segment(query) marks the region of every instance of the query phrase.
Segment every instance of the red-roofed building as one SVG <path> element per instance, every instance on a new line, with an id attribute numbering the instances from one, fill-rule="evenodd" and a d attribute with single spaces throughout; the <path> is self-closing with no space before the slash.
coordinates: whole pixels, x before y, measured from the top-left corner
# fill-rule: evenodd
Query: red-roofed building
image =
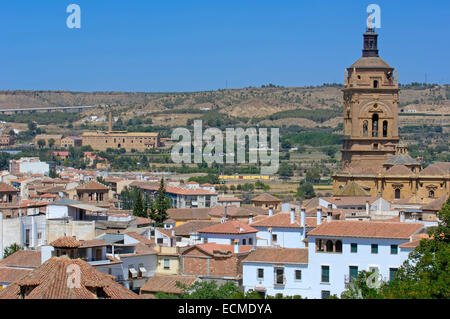
<path id="1" fill-rule="evenodd" d="M 231 245 L 236 241 L 241 245 L 256 245 L 256 233 L 259 231 L 248 224 L 238 220 L 229 220 L 222 223 L 217 224 L 205 227 L 197 231 L 201 237 L 201 241 L 204 243 L 211 243 Z"/>
<path id="2" fill-rule="evenodd" d="M 233 245 L 228 245 L 212 243 L 199 244 L 188 248 L 181 253 L 181 275 L 186 275 L 199 277 L 203 280 L 214 280 L 222 283 L 231 281 L 240 285 L 242 282 L 242 260 L 247 257 L 253 248 L 253 246 L 240 246 L 237 242 Z"/>

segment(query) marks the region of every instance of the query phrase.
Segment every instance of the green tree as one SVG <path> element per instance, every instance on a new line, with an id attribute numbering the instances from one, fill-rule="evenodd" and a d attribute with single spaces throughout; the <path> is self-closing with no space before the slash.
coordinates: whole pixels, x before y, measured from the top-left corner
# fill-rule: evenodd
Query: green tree
<path id="1" fill-rule="evenodd" d="M 422 239 L 419 245 L 410 254 L 408 258 L 396 273 L 395 279 L 389 282 L 381 288 L 381 292 L 384 298 L 423 299 L 450 299 L 450 270 L 449 266 L 450 258 L 450 197 L 443 206 L 438 215 L 440 221 L 437 227 L 429 231 L 429 239 Z"/>
<path id="2" fill-rule="evenodd" d="M 57 173 L 55 168 L 51 168 L 49 172 L 49 177 L 52 178 L 58 178 L 60 177 Z"/>
<path id="3" fill-rule="evenodd" d="M 52 138 L 51 137 L 48 141 L 48 145 L 50 149 L 51 148 L 55 145 L 55 140 Z"/>
<path id="4" fill-rule="evenodd" d="M 140 191 L 138 196 L 136 196 L 133 206 L 133 214 L 134 216 L 143 217 L 147 217 L 146 211 L 145 211 L 144 207 L 143 200 L 141 192 Z"/>
<path id="5" fill-rule="evenodd" d="M 161 178 L 160 185 L 157 197 L 151 210 L 150 217 L 152 219 L 155 221 L 157 227 L 162 227 L 164 222 L 167 218 L 167 209 L 170 208 L 170 199 L 166 196 L 166 192 L 163 178 Z"/>
<path id="6" fill-rule="evenodd" d="M 13 254 L 18 251 L 24 249 L 19 245 L 20 244 L 14 243 L 4 249 L 3 258 L 5 258 Z"/>
<path id="7" fill-rule="evenodd" d="M 312 184 L 304 181 L 302 180 L 300 183 L 299 187 L 297 188 L 297 192 L 296 196 L 301 198 L 304 199 L 310 199 L 315 197 L 316 195 Z"/>
<path id="8" fill-rule="evenodd" d="M 32 132 L 36 131 L 37 127 L 37 124 L 33 121 L 32 121 L 28 123 L 28 130 Z"/>
<path id="9" fill-rule="evenodd" d="M 282 163 L 279 168 L 279 170 L 278 172 L 280 176 L 285 177 L 289 177 L 294 175 L 293 168 L 292 166 L 287 163 Z"/>
<path id="10" fill-rule="evenodd" d="M 320 182 L 321 174 L 320 175 L 320 171 L 318 168 L 314 168 L 312 169 L 307 171 L 306 176 L 306 182 L 314 184 Z"/>
<path id="11" fill-rule="evenodd" d="M 44 147 L 46 143 L 44 139 L 40 139 L 37 141 L 38 145 L 39 148 L 43 148 Z"/>

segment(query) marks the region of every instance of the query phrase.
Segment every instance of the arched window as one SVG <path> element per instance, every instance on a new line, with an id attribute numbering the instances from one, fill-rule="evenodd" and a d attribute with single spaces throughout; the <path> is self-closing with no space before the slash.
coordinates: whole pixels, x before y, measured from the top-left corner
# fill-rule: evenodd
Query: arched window
<path id="1" fill-rule="evenodd" d="M 326 243 L 326 252 L 333 252 L 333 242 L 330 240 L 329 239 Z"/>
<path id="2" fill-rule="evenodd" d="M 338 240 L 337 240 L 335 244 L 335 252 L 341 253 L 342 251 L 342 241 Z"/>
<path id="3" fill-rule="evenodd" d="M 430 190 L 429 193 L 429 198 L 434 198 L 435 194 L 433 190 Z"/>
<path id="4" fill-rule="evenodd" d="M 373 114 L 372 119 L 372 136 L 374 137 L 378 137 L 378 118 L 379 120 L 378 114 Z"/>
<path id="5" fill-rule="evenodd" d="M 363 123 L 363 136 L 368 136 L 368 122 L 366 119 Z"/>
<path id="6" fill-rule="evenodd" d="M 400 189 L 395 189 L 395 199 L 400 199 Z"/>
<path id="7" fill-rule="evenodd" d="M 373 82 L 373 86 L 374 88 L 378 88 L 378 80 L 374 80 Z"/>
<path id="8" fill-rule="evenodd" d="M 383 137 L 387 137 L 388 131 L 388 121 L 383 121 Z"/>

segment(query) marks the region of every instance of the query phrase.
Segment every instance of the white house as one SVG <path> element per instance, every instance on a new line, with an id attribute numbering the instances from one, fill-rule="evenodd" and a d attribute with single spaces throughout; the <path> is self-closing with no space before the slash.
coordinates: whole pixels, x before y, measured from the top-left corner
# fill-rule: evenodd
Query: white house
<path id="1" fill-rule="evenodd" d="M 317 225 L 317 217 L 306 217 L 306 212 L 304 207 L 301 208 L 300 215 L 296 214 L 295 207 L 291 207 L 291 211 L 288 213 L 278 213 L 274 215 L 272 214 L 272 210 L 269 210 L 269 216 L 261 218 L 256 221 L 249 220 L 250 225 L 258 230 L 257 237 L 257 246 L 279 247 L 288 248 L 305 248 L 305 240 L 307 233 Z"/>
<path id="2" fill-rule="evenodd" d="M 61 199 L 53 202 L 46 206 L 46 219 L 63 219 L 82 220 L 86 220 L 86 211 L 95 212 L 103 212 L 108 211 L 108 209 L 95 206 L 77 201 L 66 198 Z"/>
<path id="3" fill-rule="evenodd" d="M 269 295 L 274 296 L 279 293 L 288 296 L 300 295 L 304 296 L 307 290 L 312 288 L 307 284 L 308 280 L 308 249 L 304 248 L 284 248 L 262 247 L 258 247 L 253 251 L 242 261 L 243 269 L 243 285 L 245 292 L 252 290 L 259 292 L 263 296 Z"/>
<path id="4" fill-rule="evenodd" d="M 279 254 L 284 250 L 287 257 L 287 248 L 272 248 L 258 247 L 252 254 L 257 257 L 244 260 L 243 265 L 243 283 L 246 291 L 251 289 L 271 295 L 278 293 L 288 296 L 298 295 L 308 298 L 327 298 L 332 294 L 340 295 L 351 281 L 351 277 L 356 277 L 359 271 L 375 271 L 379 273 L 378 279 L 385 281 L 392 279 L 398 269 L 408 257 L 409 253 L 418 245 L 420 238 L 425 234 L 419 234 L 423 229 L 423 224 L 394 222 L 332 220 L 328 218 L 325 222 L 318 219 L 318 225 L 307 234 L 308 247 L 302 250 L 307 252 L 309 257 L 300 259 L 300 253 L 291 253 L 298 258 L 291 264 L 287 262 L 292 260 Z M 294 270 L 298 270 L 297 274 L 293 275 Z"/>
<path id="5" fill-rule="evenodd" d="M 402 248 L 402 244 L 410 242 L 413 236 L 423 229 L 423 224 L 415 223 L 386 222 L 378 221 L 328 221 L 320 224 L 308 234 L 308 245 L 309 255 L 308 276 L 312 288 L 311 293 L 304 296 L 310 298 L 327 298 L 331 295 L 335 294 L 339 296 L 345 289 L 351 278 L 357 275 L 359 271 L 378 271 L 384 281 L 391 279 L 402 264 L 408 257 L 410 251 L 408 247 Z"/>
<path id="6" fill-rule="evenodd" d="M 233 220 L 225 221 L 225 220 L 221 223 L 205 227 L 197 231 L 200 235 L 202 243 L 209 243 L 226 244 L 228 245 L 237 243 L 240 245 L 256 245 L 256 233 L 259 231 L 245 223 L 238 220 Z"/>

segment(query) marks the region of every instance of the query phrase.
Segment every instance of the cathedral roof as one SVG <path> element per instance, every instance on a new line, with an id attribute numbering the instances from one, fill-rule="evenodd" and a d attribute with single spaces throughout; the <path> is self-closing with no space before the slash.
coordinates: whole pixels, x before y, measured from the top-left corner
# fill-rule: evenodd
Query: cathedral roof
<path id="1" fill-rule="evenodd" d="M 388 159 L 385 163 L 385 165 L 420 165 L 417 161 L 410 156 L 405 154 L 397 154 L 399 155 L 395 155 Z"/>
<path id="2" fill-rule="evenodd" d="M 351 65 L 350 68 L 392 68 L 389 64 L 379 57 L 361 57 L 361 58 Z"/>
<path id="3" fill-rule="evenodd" d="M 427 167 L 421 171 L 420 175 L 441 175 L 439 176 L 445 175 L 450 173 L 450 162 L 437 162 Z"/>
<path id="4" fill-rule="evenodd" d="M 353 181 L 352 181 L 348 183 L 344 186 L 344 187 L 338 190 L 335 194 L 335 196 L 370 196 L 370 194 L 365 190 L 360 185 Z"/>
<path id="5" fill-rule="evenodd" d="M 395 165 L 388 169 L 386 173 L 388 174 L 397 175 L 409 175 L 412 173 L 411 170 L 404 165 Z"/>
<path id="6" fill-rule="evenodd" d="M 439 211 L 448 199 L 448 197 L 446 194 L 435 200 L 423 206 L 422 205 L 422 210 L 433 211 Z"/>

